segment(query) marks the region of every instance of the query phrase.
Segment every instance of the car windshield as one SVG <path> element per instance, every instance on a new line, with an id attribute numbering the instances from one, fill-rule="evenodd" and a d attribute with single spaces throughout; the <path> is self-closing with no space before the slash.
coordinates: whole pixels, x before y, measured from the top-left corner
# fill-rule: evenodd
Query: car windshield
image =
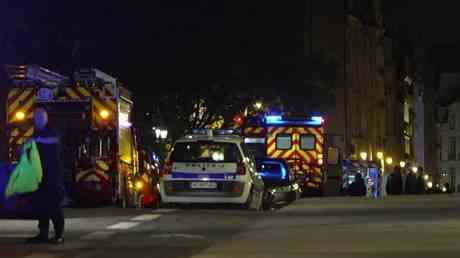
<path id="1" fill-rule="evenodd" d="M 219 142 L 209 141 L 199 141 L 197 142 L 181 142 L 176 144 L 171 155 L 171 161 L 176 162 L 238 162 L 242 160 L 240 152 L 237 145 L 234 143 Z"/>

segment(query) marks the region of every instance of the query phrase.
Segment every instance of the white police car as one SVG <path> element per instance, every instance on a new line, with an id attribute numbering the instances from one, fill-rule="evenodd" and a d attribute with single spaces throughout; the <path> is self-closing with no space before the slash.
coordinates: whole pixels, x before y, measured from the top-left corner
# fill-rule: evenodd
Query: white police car
<path id="1" fill-rule="evenodd" d="M 262 208 L 264 185 L 261 177 L 257 175 L 255 162 L 243 141 L 242 137 L 234 134 L 234 130 L 216 130 L 200 129 L 176 141 L 163 169 L 160 181 L 160 191 L 163 204 L 206 203 L 224 203 L 239 204 L 244 207 L 258 210 Z"/>

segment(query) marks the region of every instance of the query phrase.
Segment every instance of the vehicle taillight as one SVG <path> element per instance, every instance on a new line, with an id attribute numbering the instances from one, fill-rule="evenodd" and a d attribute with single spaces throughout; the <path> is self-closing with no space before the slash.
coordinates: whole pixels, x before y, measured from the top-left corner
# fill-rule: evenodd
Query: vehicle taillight
<path id="1" fill-rule="evenodd" d="M 163 168 L 161 172 L 162 177 L 163 175 L 167 175 L 171 174 L 172 170 L 172 162 L 169 161 L 165 163 Z"/>
<path id="2" fill-rule="evenodd" d="M 245 164 L 244 162 L 240 162 L 238 165 L 237 170 L 237 174 L 240 175 L 245 175 L 246 173 L 246 169 Z"/>

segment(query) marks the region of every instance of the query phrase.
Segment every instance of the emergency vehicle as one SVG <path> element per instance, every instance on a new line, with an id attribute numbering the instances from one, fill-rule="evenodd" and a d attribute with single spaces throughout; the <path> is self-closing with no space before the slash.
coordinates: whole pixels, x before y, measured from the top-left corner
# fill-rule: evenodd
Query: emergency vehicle
<path id="1" fill-rule="evenodd" d="M 290 169 L 296 176 L 303 191 L 304 195 L 321 195 L 325 178 L 324 155 L 325 138 L 323 125 L 324 121 L 322 117 L 318 116 L 304 117 L 303 118 L 285 117 L 281 115 L 267 115 L 246 118 L 242 126 L 242 130 L 245 142 L 249 147 L 255 157 L 261 159 L 265 158 L 282 159 L 286 161 Z"/>
<path id="2" fill-rule="evenodd" d="M 365 184 L 366 188 L 366 196 L 376 198 L 382 195 L 381 190 L 381 171 L 378 163 L 372 161 L 352 160 L 342 160 L 342 170 L 341 189 L 343 194 L 347 194 L 350 186 L 355 180 L 357 174 L 361 174 Z"/>
<path id="3" fill-rule="evenodd" d="M 162 172 L 160 183 L 162 202 L 166 204 L 211 203 L 222 203 L 239 204 L 246 208 L 262 209 L 263 201 L 264 184 L 262 179 L 256 171 L 256 165 L 243 141 L 242 137 L 231 130 L 198 129 L 176 141 L 172 149 Z"/>
<path id="4" fill-rule="evenodd" d="M 130 121 L 133 104 L 131 93 L 116 79 L 97 69 L 84 69 L 74 72 L 74 80 L 39 66 L 31 65 L 6 65 L 7 70 L 11 83 L 7 99 L 7 117 L 8 155 L 11 162 L 17 161 L 21 145 L 32 136 L 34 129 L 32 118 L 34 105 L 39 104 L 47 109 L 51 125 L 55 128 L 61 139 L 60 149 L 67 194 L 76 203 L 84 205 L 95 205 L 117 202 L 123 206 L 141 205 L 145 195 L 143 188 L 148 181 L 148 176 L 154 173 L 154 167 L 146 155 L 139 155 L 141 148 L 137 142 L 134 130 Z"/>

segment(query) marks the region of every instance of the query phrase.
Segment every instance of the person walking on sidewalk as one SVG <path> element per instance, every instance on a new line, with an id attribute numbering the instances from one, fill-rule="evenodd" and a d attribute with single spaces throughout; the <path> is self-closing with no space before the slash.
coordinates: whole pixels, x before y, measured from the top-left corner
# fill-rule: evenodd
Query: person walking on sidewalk
<path id="1" fill-rule="evenodd" d="M 38 219 L 39 234 L 37 236 L 27 239 L 27 243 L 49 243 L 62 244 L 64 240 L 63 236 L 65 223 L 63 211 L 61 205 L 64 195 L 64 186 L 62 172 L 59 155 L 59 139 L 56 133 L 51 127 L 48 122 L 48 115 L 47 110 L 43 107 L 37 106 L 34 110 L 33 116 L 35 127 L 35 131 L 33 137 L 37 145 L 43 170 L 43 178 L 38 190 L 32 194 L 32 202 L 33 210 Z M 52 221 L 55 234 L 53 239 L 48 239 L 49 232 L 50 220 Z"/>

